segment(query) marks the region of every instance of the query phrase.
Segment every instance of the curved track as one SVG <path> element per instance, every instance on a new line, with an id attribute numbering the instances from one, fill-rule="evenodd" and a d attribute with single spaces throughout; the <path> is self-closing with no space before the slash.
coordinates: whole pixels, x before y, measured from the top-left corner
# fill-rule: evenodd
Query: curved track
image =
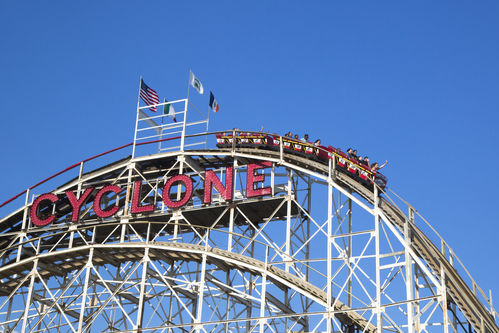
<path id="1" fill-rule="evenodd" d="M 373 298 L 363 306 L 350 307 L 336 297 L 333 283 L 315 281 L 310 271 L 319 269 L 312 265 L 315 245 L 307 240 L 312 235 L 326 232 L 324 226 L 298 234 L 298 227 L 292 230 L 292 219 L 300 220 L 300 227 L 315 220 L 303 202 L 310 200 L 310 194 L 301 199 L 297 185 L 303 179 L 309 181 L 303 191 L 310 193 L 313 182 L 328 186 L 391 226 L 404 248 L 406 259 L 427 270 L 437 290 L 446 292 L 435 295 L 445 316 L 447 301 L 455 304 L 476 332 L 499 332 L 493 317 L 443 254 L 415 224 L 390 201 L 376 195 L 356 180 L 328 165 L 293 155 L 257 149 L 218 149 L 168 153 L 132 159 L 127 158 L 84 174 L 62 185 L 52 192 L 76 191 L 88 185 L 99 186 L 109 182 L 129 189 L 133 181 L 140 180 L 151 186 L 143 190 L 143 197 L 160 206 L 155 200 L 159 183 L 174 174 L 189 174 L 201 182 L 206 169 L 223 170 L 229 166 L 240 166 L 255 161 L 271 161 L 276 169 L 287 170 L 283 186 L 275 185 L 275 196 L 252 199 L 236 198 L 232 204 L 222 200 L 211 205 L 193 204 L 178 211 L 167 209 L 148 214 L 122 215 L 103 220 L 91 214 L 89 204 L 80 224 L 67 223 L 71 209 L 66 201 L 57 207 L 59 222 L 42 229 L 27 225 L 30 202 L 0 221 L 0 239 L 2 264 L 0 268 L 1 324 L 4 331 L 33 332 L 57 329 L 61 331 L 160 331 L 164 326 L 173 330 L 228 331 L 279 330 L 283 322 L 288 331 L 311 331 L 322 326 L 321 320 L 310 320 L 313 315 L 334 315 L 338 328 L 328 321 L 327 330 L 345 329 L 351 327 L 364 332 L 374 332 L 384 326 L 366 311 L 374 311 L 376 302 Z M 280 245 L 280 234 L 269 226 L 286 220 L 287 239 Z M 127 209 L 129 197 L 108 203 Z M 216 320 L 202 312 L 203 304 L 212 310 Z M 194 201 L 204 193 L 198 185 L 194 192 Z M 167 297 L 170 309 L 159 310 Z M 222 302 L 226 303 L 225 315 L 219 308 Z M 280 177 L 272 170 L 272 182 Z M 409 299 L 399 304 L 417 303 Z M 217 301 L 207 302 L 208 296 Z M 332 272 L 326 276 L 332 281 Z"/>

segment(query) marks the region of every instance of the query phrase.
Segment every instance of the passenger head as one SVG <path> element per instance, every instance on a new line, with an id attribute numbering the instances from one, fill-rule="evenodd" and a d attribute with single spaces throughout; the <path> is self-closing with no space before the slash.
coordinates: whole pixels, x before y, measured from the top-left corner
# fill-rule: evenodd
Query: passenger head
<path id="1" fill-rule="evenodd" d="M 352 148 L 348 148 L 346 152 L 350 154 L 352 153 Z"/>
<path id="2" fill-rule="evenodd" d="M 322 140 L 318 139 L 313 143 L 316 145 L 320 145 L 321 143 L 321 141 Z"/>
<path id="3" fill-rule="evenodd" d="M 369 161 L 369 159 L 366 155 L 364 158 L 365 161 Z"/>
<path id="4" fill-rule="evenodd" d="M 355 156 L 357 156 L 357 150 L 353 150 L 352 154 Z"/>
<path id="5" fill-rule="evenodd" d="M 306 134 L 304 135 L 304 139 L 308 141 L 309 136 L 310 135 Z"/>
<path id="6" fill-rule="evenodd" d="M 299 135 L 297 134 L 295 134 L 294 139 L 299 139 Z"/>
<path id="7" fill-rule="evenodd" d="M 374 170 L 377 168 L 379 164 L 376 162 L 371 165 L 371 169 Z"/>

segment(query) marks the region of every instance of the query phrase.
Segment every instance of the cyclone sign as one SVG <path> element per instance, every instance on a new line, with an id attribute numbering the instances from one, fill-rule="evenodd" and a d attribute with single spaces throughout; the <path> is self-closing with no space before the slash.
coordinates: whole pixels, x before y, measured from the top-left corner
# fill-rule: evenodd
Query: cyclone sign
<path id="1" fill-rule="evenodd" d="M 33 201 L 30 210 L 30 219 L 34 226 L 41 227 L 51 224 L 57 217 L 53 214 L 40 214 L 41 207 L 60 204 L 67 199 L 72 207 L 71 222 L 75 223 L 79 222 L 81 209 L 92 194 L 96 193 L 93 202 L 93 211 L 98 218 L 108 218 L 114 215 L 119 211 L 120 207 L 115 205 L 102 210 L 103 198 L 112 193 L 117 195 L 126 190 L 117 185 L 108 184 L 97 190 L 95 187 L 89 187 L 82 190 L 79 199 L 73 190 L 64 191 L 65 197 L 60 197 L 52 193 L 46 193 L 39 196 Z M 194 186 L 194 180 L 187 175 L 179 174 L 168 178 L 162 189 L 162 202 L 167 208 L 178 209 L 186 205 L 192 198 Z M 234 199 L 234 168 L 229 166 L 226 170 L 225 186 L 213 170 L 205 170 L 203 204 L 211 205 L 212 199 L 212 191 L 213 187 L 227 203 Z M 271 167 L 271 162 L 266 161 L 247 164 L 246 199 L 272 194 L 272 187 L 263 187 L 257 188 L 256 184 L 265 182 L 265 174 L 258 174 L 258 170 Z M 158 207 L 154 204 L 142 204 L 141 195 L 142 180 L 133 182 L 132 198 L 129 210 L 130 215 L 153 213 Z M 171 199 L 172 186 L 182 185 L 186 188 L 183 197 L 175 201 Z M 49 212 L 55 211 L 55 207 L 50 207 Z"/>

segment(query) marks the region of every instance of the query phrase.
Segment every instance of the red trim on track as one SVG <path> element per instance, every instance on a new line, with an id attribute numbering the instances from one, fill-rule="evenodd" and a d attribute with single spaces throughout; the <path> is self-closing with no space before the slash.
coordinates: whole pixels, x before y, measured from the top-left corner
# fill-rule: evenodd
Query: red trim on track
<path id="1" fill-rule="evenodd" d="M 78 166 L 82 163 L 84 163 L 99 157 L 110 153 L 127 147 L 133 145 L 133 142 L 125 145 L 108 151 L 84 160 L 69 167 L 40 182 L 30 187 L 29 190 L 30 190 L 52 179 L 61 174 L 74 168 Z M 164 139 L 145 142 L 134 144 L 137 146 L 148 144 L 177 139 L 181 138 L 181 136 L 175 136 L 177 137 L 166 138 Z M 24 191 L 15 196 L 1 204 L 0 208 L 13 201 L 19 197 L 27 192 L 25 189 Z"/>

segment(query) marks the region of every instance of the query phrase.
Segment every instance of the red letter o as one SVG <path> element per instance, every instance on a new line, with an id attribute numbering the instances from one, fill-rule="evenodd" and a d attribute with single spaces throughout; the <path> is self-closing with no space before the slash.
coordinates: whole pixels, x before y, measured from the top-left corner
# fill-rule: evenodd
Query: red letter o
<path id="1" fill-rule="evenodd" d="M 191 178 L 185 175 L 176 175 L 168 180 L 163 188 L 163 201 L 166 206 L 170 208 L 179 208 L 183 206 L 191 199 L 193 192 L 193 182 Z M 170 199 L 170 192 L 171 188 L 174 184 L 179 182 L 183 183 L 186 188 L 186 192 L 184 197 L 178 201 L 174 201 Z"/>

